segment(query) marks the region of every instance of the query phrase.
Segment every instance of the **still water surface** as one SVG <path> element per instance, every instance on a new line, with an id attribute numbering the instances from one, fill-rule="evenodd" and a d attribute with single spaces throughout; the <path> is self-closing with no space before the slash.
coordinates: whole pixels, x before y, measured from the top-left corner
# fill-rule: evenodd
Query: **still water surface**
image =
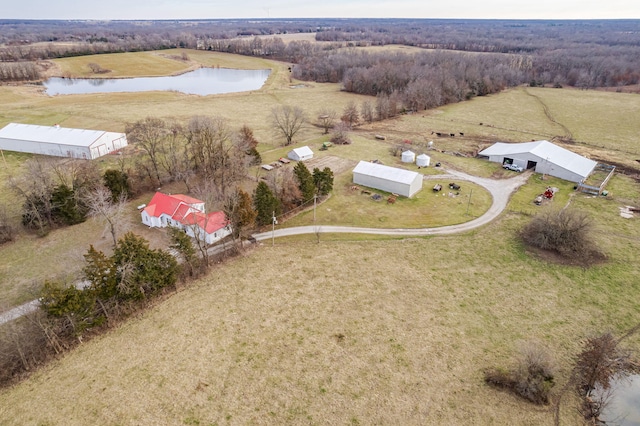
<path id="1" fill-rule="evenodd" d="M 614 381 L 612 385 L 613 392 L 612 397 L 607 406 L 603 411 L 601 418 L 609 424 L 614 424 L 620 426 L 640 426 L 640 375 L 632 375 L 630 377 Z"/>
<path id="2" fill-rule="evenodd" d="M 45 94 L 52 95 L 127 92 L 160 91 L 175 91 L 187 94 L 207 95 L 240 92 L 260 89 L 270 74 L 270 70 L 243 70 L 219 68 L 201 68 L 178 76 L 110 79 L 86 79 L 50 78 L 44 82 Z"/>

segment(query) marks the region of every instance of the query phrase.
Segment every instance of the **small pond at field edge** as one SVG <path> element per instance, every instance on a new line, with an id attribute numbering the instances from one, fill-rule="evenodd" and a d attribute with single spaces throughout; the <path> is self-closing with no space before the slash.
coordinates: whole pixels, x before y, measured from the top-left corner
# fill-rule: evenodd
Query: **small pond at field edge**
<path id="1" fill-rule="evenodd" d="M 175 76 L 157 77 L 119 78 L 112 79 L 108 78 L 70 79 L 55 77 L 44 81 L 45 93 L 51 95 L 128 92 L 159 91 L 175 91 L 187 94 L 205 95 L 241 92 L 261 89 L 270 74 L 271 70 L 244 70 L 221 68 L 202 68 Z"/>
<path id="2" fill-rule="evenodd" d="M 640 375 L 632 375 L 625 378 L 613 381 L 611 388 L 612 390 L 612 396 L 602 414 L 600 418 L 610 424 L 620 426 L 640 426 Z"/>

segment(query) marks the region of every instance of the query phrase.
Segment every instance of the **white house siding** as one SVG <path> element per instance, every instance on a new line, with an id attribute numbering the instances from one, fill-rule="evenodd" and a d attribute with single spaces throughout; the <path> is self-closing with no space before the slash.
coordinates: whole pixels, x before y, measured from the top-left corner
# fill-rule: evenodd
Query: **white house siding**
<path id="1" fill-rule="evenodd" d="M 208 235 L 203 229 L 198 226 L 194 225 L 195 226 L 186 226 L 184 229 L 185 231 L 190 237 L 202 240 L 204 235 L 204 239 L 207 244 L 212 244 L 231 234 L 231 230 L 226 227 L 220 229 Z"/>
<path id="2" fill-rule="evenodd" d="M 160 221 L 160 218 L 151 216 L 145 211 L 144 210 L 141 214 L 143 223 L 148 226 L 153 227 L 161 227 L 162 225 Z"/>

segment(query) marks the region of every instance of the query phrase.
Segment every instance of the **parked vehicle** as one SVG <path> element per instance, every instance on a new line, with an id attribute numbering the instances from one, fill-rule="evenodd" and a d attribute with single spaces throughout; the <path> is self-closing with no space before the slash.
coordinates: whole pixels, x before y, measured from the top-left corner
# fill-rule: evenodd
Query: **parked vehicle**
<path id="1" fill-rule="evenodd" d="M 521 166 L 513 164 L 503 164 L 503 168 L 505 168 L 505 169 L 517 172 L 523 172 L 524 169 Z"/>

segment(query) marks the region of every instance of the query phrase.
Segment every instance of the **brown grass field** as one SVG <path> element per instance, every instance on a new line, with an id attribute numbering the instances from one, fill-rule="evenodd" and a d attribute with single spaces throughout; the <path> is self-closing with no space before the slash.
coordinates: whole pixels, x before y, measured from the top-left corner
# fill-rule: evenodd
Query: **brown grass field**
<path id="1" fill-rule="evenodd" d="M 0 423 L 10 425 L 196 425 L 277 424 L 536 425 L 553 424 L 549 407 L 536 407 L 483 384 L 482 369 L 510 365 L 519 342 L 534 339 L 547 346 L 560 365 L 558 388 L 566 380 L 571 360 L 586 335 L 610 330 L 617 334 L 640 322 L 640 228 L 636 219 L 621 219 L 617 207 L 640 203 L 640 187 L 634 179 L 617 173 L 609 183 L 609 197 L 591 197 L 573 193 L 571 183 L 535 176 L 514 196 L 502 218 L 481 229 L 460 235 L 404 239 L 348 235 L 296 236 L 256 247 L 236 258 L 214 267 L 209 275 L 176 292 L 118 328 L 85 343 L 13 387 L 0 390 Z M 353 134 L 354 144 L 318 152 L 318 161 L 331 155 L 349 162 L 377 158 L 389 165 L 398 164 L 387 148 L 406 139 L 422 143 L 434 139 L 433 160 L 478 176 L 508 176 L 497 165 L 449 153 L 474 151 L 494 141 L 525 141 L 571 134 L 576 142 L 569 148 L 632 166 L 640 122 L 634 118 L 640 106 L 638 95 L 558 89 L 518 88 L 506 92 L 358 128 Z M 366 98 L 341 92 L 338 85 L 312 83 L 294 90 L 282 63 L 267 62 L 274 71 L 262 91 L 203 97 L 166 93 L 46 96 L 36 87 L 0 87 L 0 126 L 12 121 L 122 131 L 125 124 L 150 115 L 185 120 L 196 114 L 224 116 L 234 129 L 246 124 L 255 129 L 265 163 L 275 160 L 288 151 L 270 131 L 267 118 L 272 105 L 302 105 L 311 116 L 328 104 L 340 111 L 348 101 Z M 8 306 L 26 300 L 43 277 L 78 272 L 87 244 L 97 243 L 108 249 L 101 225 L 91 221 L 38 239 L 22 235 L 17 242 L 0 247 L 0 303 Z M 572 206 L 588 213 L 594 222 L 595 238 L 608 257 L 607 262 L 586 268 L 550 263 L 528 252 L 517 237 L 518 231 L 538 209 L 531 200 L 549 184 L 561 188 L 552 206 Z M 398 223 L 429 225 L 417 216 L 435 200 L 426 187 L 416 200 L 401 200 L 395 205 L 371 202 L 363 195 L 350 192 L 348 170 L 336 176 L 334 195 L 317 210 L 325 222 L 398 228 Z M 188 51 L 190 59 L 204 64 L 240 67 L 263 66 L 267 61 Z M 309 144 L 315 151 L 326 138 L 318 128 L 308 128 L 298 138 L 296 146 Z M 0 168 L 1 179 L 19 171 L 26 157 L 6 153 L 8 166 Z M 162 246 L 162 235 L 137 224 L 137 212 L 132 208 L 130 219 L 132 228 Z M 430 206 L 453 220 L 461 220 L 467 206 Z M 488 196 L 474 187 L 475 216 L 488 204 Z M 91 58 L 74 58 L 78 70 L 91 61 L 114 70 L 121 69 L 117 59 L 109 66 Z M 565 405 L 562 424 L 580 424 L 571 405 Z M 430 131 L 464 132 L 466 137 L 433 139 Z M 309 224 L 309 211 L 284 225 Z M 166 63 L 166 58 L 151 54 L 150 68 Z M 0 190 L 0 203 L 16 199 L 4 188 Z M 638 335 L 627 343 L 639 350 Z M 376 141 L 374 134 L 385 134 L 387 141 Z"/>

